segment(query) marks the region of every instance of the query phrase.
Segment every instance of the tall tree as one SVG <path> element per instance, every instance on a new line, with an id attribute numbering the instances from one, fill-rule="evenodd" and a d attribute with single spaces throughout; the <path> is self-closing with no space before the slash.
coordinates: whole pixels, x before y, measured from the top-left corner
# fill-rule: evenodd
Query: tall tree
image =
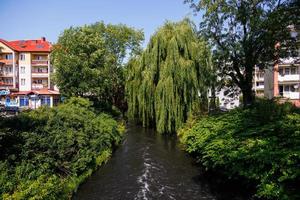
<path id="1" fill-rule="evenodd" d="M 245 106 L 251 104 L 254 100 L 254 95 L 252 91 L 252 87 L 253 71 L 255 66 L 265 67 L 273 64 L 279 54 L 278 50 L 274 46 L 279 42 L 284 43 L 286 48 L 281 48 L 281 53 L 287 53 L 289 48 L 288 41 L 293 41 L 288 29 L 289 25 L 291 25 L 299 23 L 299 2 L 296 0 L 208 0 L 185 0 L 185 3 L 189 3 L 196 12 L 203 11 L 203 21 L 200 25 L 202 35 L 209 39 L 215 51 L 216 60 L 218 61 L 220 76 L 229 77 L 240 89 L 243 95 L 243 102 Z"/>
<path id="2" fill-rule="evenodd" d="M 168 22 L 162 27 L 151 37 L 150 41 L 142 55 L 130 61 L 128 67 L 126 87 L 128 106 L 128 113 L 130 118 L 139 120 L 145 126 L 156 126 L 157 131 L 161 133 L 173 133 L 186 121 L 188 114 L 192 112 L 195 107 L 195 104 L 200 102 L 199 93 L 206 99 L 207 83 L 207 79 L 209 71 L 207 64 L 207 59 L 210 55 L 210 50 L 205 42 L 197 37 L 195 28 L 188 19 L 176 23 Z"/>
<path id="3" fill-rule="evenodd" d="M 53 64 L 55 68 L 54 79 L 60 90 L 63 95 L 68 97 L 73 96 L 78 96 L 87 97 L 103 107 L 114 105 L 124 111 L 126 107 L 124 99 L 124 78 L 123 73 L 124 59 L 128 57 L 132 56 L 141 51 L 141 43 L 144 37 L 142 31 L 131 28 L 125 25 L 107 25 L 102 22 L 80 27 L 72 27 L 65 30 L 60 36 L 56 45 L 54 45 L 54 49 L 52 54 Z"/>

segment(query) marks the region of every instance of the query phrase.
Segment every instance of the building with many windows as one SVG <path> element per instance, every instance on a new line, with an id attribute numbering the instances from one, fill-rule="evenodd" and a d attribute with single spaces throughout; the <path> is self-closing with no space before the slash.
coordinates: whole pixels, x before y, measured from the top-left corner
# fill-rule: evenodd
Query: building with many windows
<path id="1" fill-rule="evenodd" d="M 8 107 L 21 107 L 34 109 L 43 105 L 54 106 L 59 100 L 59 92 L 50 81 L 50 75 L 52 68 L 50 61 L 51 44 L 43 37 L 43 38 L 36 40 L 27 40 L 7 41 L 0 38 L 0 92 L 1 104 L 2 104 Z"/>
<path id="2" fill-rule="evenodd" d="M 254 70 L 253 81 L 253 88 L 256 96 L 263 97 L 264 95 L 264 83 L 265 85 L 264 80 L 264 70 L 260 69 L 256 66 Z"/>
<path id="3" fill-rule="evenodd" d="M 296 43 L 299 50 L 291 53 L 288 57 L 284 58 L 280 58 L 276 61 L 274 66 L 270 68 L 265 70 L 265 74 L 264 78 L 265 80 L 264 91 L 265 97 L 270 98 L 279 97 L 283 101 L 289 101 L 296 105 L 296 106 L 300 107 L 300 46 L 299 33 L 300 27 L 296 28 L 295 26 L 291 26 L 291 34 L 293 34 L 297 42 Z"/>

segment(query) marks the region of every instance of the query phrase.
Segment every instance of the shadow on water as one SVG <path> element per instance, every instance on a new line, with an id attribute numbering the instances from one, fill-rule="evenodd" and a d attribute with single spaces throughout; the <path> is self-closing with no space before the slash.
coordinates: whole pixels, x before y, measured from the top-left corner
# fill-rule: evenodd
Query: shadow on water
<path id="1" fill-rule="evenodd" d="M 220 181 L 215 177 L 210 175 L 204 174 L 194 160 L 179 148 L 177 140 L 175 136 L 163 136 L 155 133 L 155 131 L 135 126 L 130 126 L 127 132 L 123 143 L 114 153 L 112 157 L 107 164 L 103 166 L 90 177 L 84 184 L 80 186 L 76 194 L 74 195 L 73 200 L 116 200 L 120 199 L 124 200 L 157 199 L 170 200 L 174 199 L 179 200 L 191 200 L 195 199 L 200 200 L 204 199 L 209 200 L 245 200 L 250 198 L 245 195 L 245 189 L 241 188 L 238 183 L 229 183 Z"/>

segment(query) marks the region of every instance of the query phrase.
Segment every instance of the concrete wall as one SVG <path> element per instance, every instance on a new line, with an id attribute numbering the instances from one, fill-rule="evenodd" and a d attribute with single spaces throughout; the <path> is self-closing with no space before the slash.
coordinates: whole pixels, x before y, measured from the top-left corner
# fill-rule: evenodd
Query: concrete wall
<path id="1" fill-rule="evenodd" d="M 273 67 L 270 67 L 265 69 L 264 80 L 264 96 L 268 99 L 272 99 L 274 96 L 274 78 Z"/>

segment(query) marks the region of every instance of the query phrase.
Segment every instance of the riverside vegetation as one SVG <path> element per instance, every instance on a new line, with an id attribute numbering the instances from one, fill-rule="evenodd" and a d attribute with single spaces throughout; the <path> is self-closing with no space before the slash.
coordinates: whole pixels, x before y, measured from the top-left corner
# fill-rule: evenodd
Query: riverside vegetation
<path id="1" fill-rule="evenodd" d="M 180 130 L 178 134 L 187 152 L 195 156 L 200 164 L 204 166 L 208 171 L 220 172 L 232 179 L 245 179 L 246 182 L 257 186 L 257 191 L 255 196 L 264 199 L 299 199 L 300 171 L 300 111 L 288 103 L 280 105 L 271 101 L 262 101 L 254 104 L 252 108 L 244 109 L 238 109 L 225 113 L 199 117 L 198 119 L 190 120 L 186 127 Z"/>
<path id="2" fill-rule="evenodd" d="M 0 160 L 0 199 L 69 199 L 80 183 L 86 179 L 98 166 L 107 161 L 111 154 L 113 147 L 119 144 L 121 140 L 124 127 L 107 114 L 101 113 L 96 114 L 92 107 L 91 102 L 85 99 L 72 97 L 65 103 L 53 108 L 44 107 L 33 111 L 25 112 L 13 118 L 1 119 L 0 140 L 0 147 L 1 151 Z"/>

